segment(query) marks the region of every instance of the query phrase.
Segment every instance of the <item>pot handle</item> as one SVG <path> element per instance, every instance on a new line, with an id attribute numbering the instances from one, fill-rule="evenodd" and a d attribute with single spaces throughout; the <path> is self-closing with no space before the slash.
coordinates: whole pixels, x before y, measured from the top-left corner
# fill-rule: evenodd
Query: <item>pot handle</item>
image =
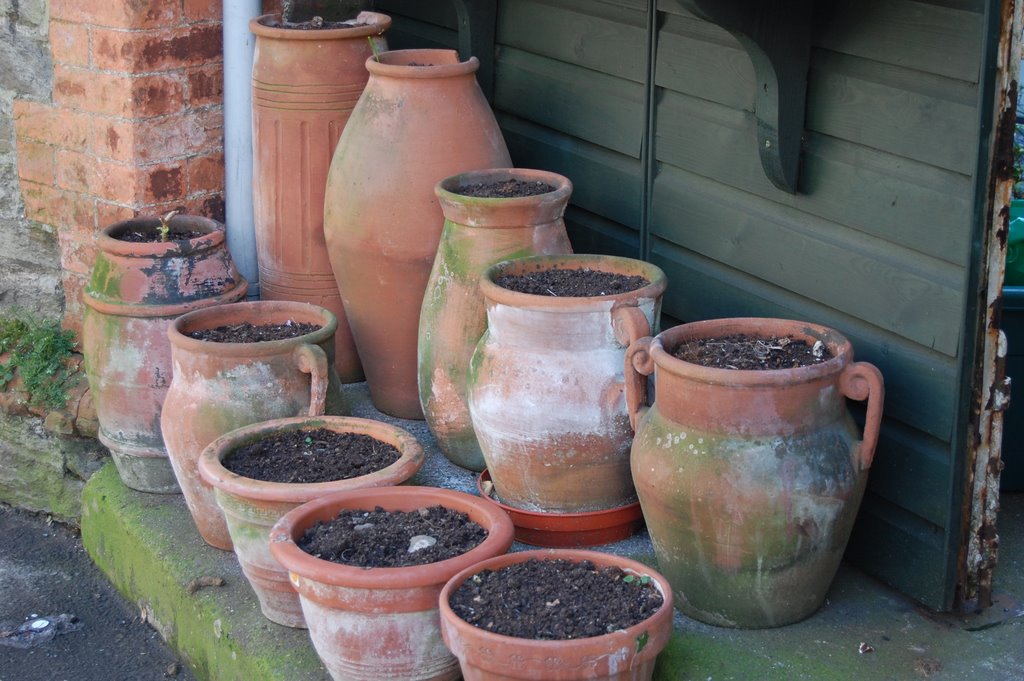
<path id="1" fill-rule="evenodd" d="M 859 456 L 862 471 L 870 468 L 875 453 L 881 425 L 884 397 L 884 384 L 882 375 L 878 368 L 867 362 L 854 362 L 846 367 L 839 377 L 839 389 L 845 397 L 859 401 L 867 400 L 867 409 L 863 436 L 859 450 Z"/>
<path id="2" fill-rule="evenodd" d="M 631 427 L 635 433 L 639 420 L 648 409 L 646 405 L 648 377 L 654 370 L 654 363 L 650 353 L 650 347 L 654 339 L 650 336 L 637 339 L 631 343 L 625 354 L 624 365 L 626 407 Z"/>
<path id="3" fill-rule="evenodd" d="M 327 356 L 323 349 L 314 344 L 304 343 L 295 350 L 294 354 L 299 370 L 311 374 L 311 387 L 310 402 L 308 416 L 321 416 L 325 414 L 326 398 L 328 383 L 328 367 Z"/>
<path id="4" fill-rule="evenodd" d="M 635 430 L 642 408 L 644 411 L 647 394 L 647 377 L 653 370 L 653 362 L 650 370 L 643 374 L 638 373 L 632 360 L 638 350 L 634 351 L 634 347 L 642 341 L 646 341 L 644 348 L 648 347 L 651 340 L 651 326 L 643 312 L 636 306 L 621 306 L 612 309 L 612 324 L 616 340 L 627 349 L 624 361 L 625 400 L 631 426 Z"/>

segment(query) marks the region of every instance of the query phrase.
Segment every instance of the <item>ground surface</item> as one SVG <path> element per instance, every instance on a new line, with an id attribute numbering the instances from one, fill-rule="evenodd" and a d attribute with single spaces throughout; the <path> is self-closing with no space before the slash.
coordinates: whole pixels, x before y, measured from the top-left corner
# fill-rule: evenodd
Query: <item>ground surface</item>
<path id="1" fill-rule="evenodd" d="M 122 598 L 88 557 L 76 532 L 56 523 L 47 524 L 46 517 L 25 513 L 0 505 L 0 535 L 3 539 L 0 551 L 0 631 L 22 624 L 28 616 L 76 615 L 82 626 L 27 650 L 0 645 L 0 681 L 118 681 L 131 679 L 138 681 L 192 681 L 192 674 L 180 665 L 172 668 L 177 660 L 157 632 L 142 620 L 139 613 Z"/>

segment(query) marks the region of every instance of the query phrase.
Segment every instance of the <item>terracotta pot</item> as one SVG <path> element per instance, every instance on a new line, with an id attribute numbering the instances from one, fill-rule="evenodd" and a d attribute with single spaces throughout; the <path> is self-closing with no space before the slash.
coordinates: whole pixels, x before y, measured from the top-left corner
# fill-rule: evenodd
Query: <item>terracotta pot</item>
<path id="1" fill-rule="evenodd" d="M 604 545 L 626 539 L 641 529 L 644 521 L 639 502 L 606 510 L 576 513 L 562 513 L 527 511 L 508 506 L 493 496 L 493 485 L 488 471 L 484 470 L 478 478 L 478 491 L 481 497 L 495 504 L 508 514 L 514 524 L 516 541 L 529 545 L 554 548 L 578 548 Z"/>
<path id="2" fill-rule="evenodd" d="M 672 593 L 668 580 L 646 565 L 629 559 L 593 551 L 560 549 L 517 552 L 496 557 L 469 567 L 448 581 L 440 595 L 441 627 L 445 642 L 459 660 L 465 681 L 511 681 L 516 679 L 573 681 L 577 680 L 644 681 L 652 678 L 657 656 L 670 640 L 672 632 Z M 581 561 L 588 560 L 598 567 L 614 566 L 638 576 L 649 576 L 664 598 L 664 603 L 651 617 L 631 627 L 604 635 L 570 640 L 535 640 L 497 634 L 471 625 L 454 613 L 449 604 L 450 597 L 464 582 L 483 570 L 498 570 L 530 559 Z"/>
<path id="3" fill-rule="evenodd" d="M 884 392 L 881 374 L 872 364 L 853 361 L 853 347 L 833 329 L 797 321 L 752 318 L 714 320 L 682 325 L 634 343 L 627 354 L 628 400 L 637 431 L 632 450 L 632 473 L 661 569 L 673 584 L 679 609 L 689 616 L 714 625 L 737 627 L 772 627 L 798 621 L 812 614 L 822 603 L 843 554 L 862 497 L 878 437 Z M 708 368 L 677 359 L 670 354 L 683 342 L 738 333 L 761 338 L 783 336 L 826 344 L 833 358 L 811 367 L 759 371 Z M 846 399 L 867 400 L 866 426 L 861 441 L 846 406 Z M 653 372 L 658 387 L 654 406 L 644 409 L 643 377 Z"/>
<path id="4" fill-rule="evenodd" d="M 322 30 L 301 30 L 266 24 L 280 19 L 279 15 L 265 15 L 251 20 L 249 26 L 256 38 L 252 76 L 253 112 L 253 205 L 261 299 L 309 302 L 327 308 L 338 318 L 335 365 L 342 382 L 363 381 L 363 373 L 331 267 L 323 234 L 323 206 L 327 174 L 335 146 L 368 77 L 364 63 L 372 54 L 370 38 L 379 50 L 387 50 L 382 34 L 391 26 L 391 18 L 375 12 L 361 12 L 356 19 L 362 26 Z"/>
<path id="5" fill-rule="evenodd" d="M 161 417 L 162 432 L 174 472 L 193 518 L 204 541 L 217 548 L 231 551 L 232 545 L 225 521 L 216 503 L 212 487 L 200 479 L 197 463 L 202 450 L 218 437 L 237 428 L 263 421 L 299 415 L 343 414 L 345 410 L 340 383 L 333 366 L 335 318 L 328 310 L 305 303 L 270 301 L 236 303 L 190 313 L 179 318 L 168 328 L 174 372 Z M 291 339 L 253 343 L 219 343 L 194 339 L 184 334 L 192 331 L 245 322 L 260 324 L 282 323 L 288 320 L 322 325 L 319 330 Z"/>
<path id="6" fill-rule="evenodd" d="M 236 555 L 247 579 L 258 597 L 263 614 L 272 621 L 287 626 L 306 627 L 297 594 L 289 579 L 288 572 L 271 556 L 269 541 L 271 527 L 284 515 L 299 505 L 331 493 L 355 489 L 399 485 L 410 479 L 421 468 L 425 457 L 422 447 L 412 435 L 402 429 L 381 422 L 358 418 L 325 416 L 321 417 L 296 417 L 259 423 L 234 430 L 212 442 L 202 453 L 198 465 L 202 479 L 214 487 L 216 500 L 224 515 Z M 306 431 L 320 428 L 343 433 L 358 433 L 395 446 L 402 456 L 386 468 L 356 478 L 318 483 L 285 483 L 264 481 L 243 477 L 231 472 L 222 465 L 223 459 L 234 450 L 266 437 L 297 430 Z"/>
<path id="7" fill-rule="evenodd" d="M 573 187 L 566 177 L 545 171 L 521 169 L 494 169 L 464 173 L 438 182 L 435 190 L 445 217 L 443 232 L 420 312 L 418 352 L 419 388 L 420 402 L 428 425 L 444 454 L 454 463 L 470 470 L 481 471 L 485 465 L 468 412 L 466 375 L 473 352 L 486 327 L 486 314 L 479 286 L 480 277 L 489 266 L 501 261 L 525 256 L 572 253 L 562 217 Z M 544 182 L 554 187 L 553 191 L 535 196 L 512 198 L 478 198 L 455 193 L 461 186 L 510 180 Z"/>
<path id="8" fill-rule="evenodd" d="M 433 188 L 440 179 L 469 170 L 511 166 L 510 158 L 493 115 L 476 82 L 477 58 L 461 63 L 453 50 L 406 50 L 388 52 L 366 62 L 370 78 L 339 141 L 328 175 L 324 227 L 331 262 L 363 365 L 373 403 L 382 412 L 402 418 L 423 418 L 417 387 L 417 338 L 419 314 L 444 220 Z"/>
<path id="9" fill-rule="evenodd" d="M 247 283 L 236 269 L 227 248 L 222 224 L 199 216 L 177 216 L 170 221 L 171 229 L 200 231 L 201 236 L 181 241 L 135 243 L 119 240 L 116 236 L 132 231 L 155 233 L 160 223 L 157 218 L 137 218 L 107 226 L 96 240 L 99 250 L 83 299 L 86 307 L 83 320 L 82 343 L 85 367 L 99 422 L 99 439 L 109 448 L 121 478 L 128 487 L 144 492 L 177 493 L 179 489 L 165 451 L 160 426 L 161 409 L 171 378 L 171 354 L 166 333 L 174 318 L 193 310 L 239 300 L 246 294 Z"/>
<path id="10" fill-rule="evenodd" d="M 489 267 L 480 284 L 486 303 L 488 327 L 473 356 L 468 378 L 468 399 L 472 422 L 497 493 L 505 504 L 524 510 L 563 513 L 598 511 L 623 506 L 637 501 L 629 471 L 629 450 L 632 437 L 623 394 L 623 359 L 628 342 L 647 335 L 659 317 L 666 277 L 658 267 L 638 260 L 602 255 L 530 256 Z M 525 294 L 503 288 L 494 283 L 498 277 L 558 268 L 583 268 L 644 277 L 651 283 L 635 291 L 600 297 L 557 297 Z"/>
<path id="11" fill-rule="evenodd" d="M 513 524 L 502 511 L 476 497 L 459 492 L 428 487 L 395 487 L 350 491 L 326 496 L 303 505 L 285 515 L 271 530 L 271 552 L 288 571 L 299 595 L 314 647 L 333 678 L 339 681 L 415 680 L 419 681 L 459 679 L 458 663 L 441 640 L 437 598 L 443 586 L 454 574 L 485 559 L 508 551 L 513 540 Z M 322 561 L 302 551 L 295 543 L 313 523 L 334 519 L 342 509 L 371 509 L 378 506 L 390 511 L 409 511 L 439 505 L 465 513 L 490 533 L 480 545 L 457 557 L 421 566 L 395 568 L 363 568 Z"/>

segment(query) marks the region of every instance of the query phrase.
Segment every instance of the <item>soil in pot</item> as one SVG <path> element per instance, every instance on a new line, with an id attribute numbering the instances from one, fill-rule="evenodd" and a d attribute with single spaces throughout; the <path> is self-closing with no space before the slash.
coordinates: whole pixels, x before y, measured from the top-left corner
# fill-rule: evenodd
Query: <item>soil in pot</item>
<path id="1" fill-rule="evenodd" d="M 172 226 L 166 234 L 162 234 L 155 230 L 145 229 L 146 230 L 136 229 L 124 231 L 110 235 L 120 241 L 132 243 L 155 243 L 185 241 L 206 235 L 207 232 Z"/>
<path id="2" fill-rule="evenodd" d="M 449 604 L 456 615 L 474 626 L 498 634 L 520 638 L 548 640 L 565 640 L 592 637 L 626 629 L 651 617 L 664 604 L 664 599 L 649 577 L 639 577 L 614 566 L 597 567 L 591 561 L 545 560 L 532 559 L 495 570 L 483 570 L 465 581 L 450 597 Z"/>
<path id="3" fill-rule="evenodd" d="M 255 480 L 286 483 L 318 483 L 355 478 L 383 469 L 398 460 L 401 454 L 397 448 L 368 435 L 318 428 L 310 430 L 297 430 L 278 433 L 258 439 L 232 451 L 223 458 L 222 465 L 235 474 Z"/>
<path id="4" fill-rule="evenodd" d="M 355 28 L 370 25 L 363 22 L 359 22 L 354 19 L 342 21 L 334 21 L 326 20 L 320 16 L 315 16 L 310 19 L 296 22 L 282 21 L 275 18 L 261 19 L 260 23 L 270 28 L 284 28 L 294 30 L 326 30 L 350 28 Z"/>
<path id="5" fill-rule="evenodd" d="M 587 268 L 572 269 L 564 268 L 553 268 L 535 272 L 497 277 L 494 282 L 500 287 L 521 293 L 560 297 L 589 297 L 615 295 L 637 290 L 651 284 L 646 278 L 638 275 L 627 275 L 600 271 Z"/>
<path id="6" fill-rule="evenodd" d="M 811 344 L 806 341 L 788 336 L 760 337 L 740 333 L 719 337 L 702 338 L 682 343 L 671 353 L 674 357 L 687 362 L 707 367 L 735 370 L 772 370 L 811 366 L 831 359 L 833 355 L 821 340 Z"/>
<path id="7" fill-rule="evenodd" d="M 459 186 L 452 192 L 464 196 L 483 198 L 517 198 L 541 195 L 556 191 L 555 187 L 541 180 L 529 181 L 512 178 L 511 179 L 488 182 L 480 182 Z"/>
<path id="8" fill-rule="evenodd" d="M 224 325 L 209 329 L 201 329 L 185 332 L 187 336 L 200 340 L 218 343 L 245 343 L 264 342 L 294 338 L 318 331 L 322 327 L 315 324 L 288 320 L 284 323 L 255 325 L 249 322 L 230 325 Z"/>
<path id="9" fill-rule="evenodd" d="M 487 531 L 462 512 L 437 505 L 413 511 L 388 511 L 378 507 L 373 510 L 344 509 L 331 521 L 319 521 L 307 529 L 297 544 L 303 551 L 323 560 L 360 567 L 405 567 L 439 562 L 465 553 L 482 543 L 487 536 Z"/>

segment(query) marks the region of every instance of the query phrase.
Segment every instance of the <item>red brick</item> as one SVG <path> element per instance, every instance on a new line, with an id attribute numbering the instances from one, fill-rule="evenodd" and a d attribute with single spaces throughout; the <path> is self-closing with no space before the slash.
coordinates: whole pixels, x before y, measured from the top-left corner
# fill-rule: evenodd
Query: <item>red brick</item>
<path id="1" fill-rule="evenodd" d="M 178 24 L 181 18 L 179 2 L 169 2 L 165 0 L 50 0 L 50 18 L 76 23 L 117 28 L 133 28 L 146 29 Z"/>
<path id="2" fill-rule="evenodd" d="M 64 190 L 82 193 L 91 193 L 94 182 L 94 177 L 96 170 L 96 158 L 88 154 L 69 150 L 59 150 L 56 159 L 56 182 L 58 187 Z"/>
<path id="3" fill-rule="evenodd" d="M 142 203 L 157 203 L 163 201 L 169 201 L 178 200 L 184 197 L 186 192 L 186 177 L 182 163 L 171 165 L 153 166 L 145 168 L 145 175 L 141 187 L 142 191 L 141 198 Z"/>
<path id="4" fill-rule="evenodd" d="M 28 219 L 48 225 L 55 226 L 61 224 L 63 217 L 67 212 L 67 203 L 68 199 L 65 192 L 52 186 L 31 182 L 22 181 L 20 185 L 25 208 L 25 214 Z"/>
<path id="5" fill-rule="evenodd" d="M 265 0 L 262 4 L 264 14 L 273 13 L 280 13 L 282 10 L 282 4 L 281 0 Z"/>
<path id="6" fill-rule="evenodd" d="M 90 63 L 90 56 L 89 29 L 86 25 L 54 20 L 49 23 L 49 36 L 53 62 L 73 66 L 88 67 Z"/>
<path id="7" fill-rule="evenodd" d="M 223 223 L 225 219 L 225 203 L 223 193 L 212 194 L 194 197 L 190 197 L 187 203 L 187 210 L 188 214 L 204 216 Z"/>
<path id="8" fill-rule="evenodd" d="M 77 337 L 81 339 L 82 321 L 84 312 L 83 291 L 88 282 L 88 276 L 64 270 L 62 274 L 62 284 L 64 292 L 65 304 L 64 316 L 62 322 L 62 328 L 74 331 Z"/>
<path id="9" fill-rule="evenodd" d="M 106 227 L 113 224 L 136 217 L 139 212 L 131 207 L 102 200 L 97 200 L 95 207 L 97 229 L 101 230 Z"/>
<path id="10" fill-rule="evenodd" d="M 95 159 L 95 172 L 92 177 L 90 188 L 91 193 L 98 198 L 133 206 L 139 203 L 141 179 L 145 174 L 145 170 L 134 165 L 105 160 Z"/>
<path id="11" fill-rule="evenodd" d="M 224 192 L 224 158 L 223 151 L 208 155 L 189 159 L 187 163 L 188 181 L 188 195 L 190 196 L 201 193 L 216 192 Z"/>
<path id="12" fill-rule="evenodd" d="M 193 27 L 164 28 L 155 30 L 131 31 L 97 28 L 92 31 L 92 47 L 93 65 L 102 69 L 128 73 L 151 72 L 188 66 L 196 66 L 221 57 L 222 32 L 220 25 L 207 24 Z"/>
<path id="13" fill-rule="evenodd" d="M 128 121 L 116 119 L 97 119 L 94 144 L 98 156 L 131 163 L 151 163 L 208 153 L 222 147 L 223 112 L 218 111 L 201 111 L 135 121 Z"/>
<path id="14" fill-rule="evenodd" d="M 50 105 L 24 100 L 13 100 L 13 116 L 16 134 L 19 139 L 26 139 L 40 141 L 50 141 L 57 109 Z"/>
<path id="15" fill-rule="evenodd" d="M 55 151 L 53 147 L 47 144 L 28 140 L 18 140 L 17 147 L 18 175 L 23 180 L 48 185 L 53 185 L 56 177 Z"/>
<path id="16" fill-rule="evenodd" d="M 211 104 L 224 104 L 224 63 L 218 63 L 187 70 L 188 86 L 188 103 L 192 106 L 205 106 Z"/>
<path id="17" fill-rule="evenodd" d="M 131 118 L 145 118 L 180 111 L 184 106 L 184 78 L 179 74 L 151 75 L 127 77 L 120 75 L 71 68 L 58 65 L 54 70 L 54 100 L 56 104 L 77 110 L 101 114 Z"/>
<path id="18" fill-rule="evenodd" d="M 87 275 L 91 272 L 95 259 L 97 250 L 95 229 L 80 229 L 74 226 L 68 226 L 58 229 L 58 239 L 60 250 L 61 266 L 63 270 L 80 274 Z"/>
<path id="19" fill-rule="evenodd" d="M 221 21 L 223 13 L 223 4 L 222 0 L 183 0 L 183 17 L 186 22 L 211 21 Z"/>
<path id="20" fill-rule="evenodd" d="M 91 145 L 91 134 L 93 123 L 90 115 L 30 102 L 14 101 L 14 119 L 17 138 L 45 142 L 61 147 L 78 151 L 87 151 Z"/>

